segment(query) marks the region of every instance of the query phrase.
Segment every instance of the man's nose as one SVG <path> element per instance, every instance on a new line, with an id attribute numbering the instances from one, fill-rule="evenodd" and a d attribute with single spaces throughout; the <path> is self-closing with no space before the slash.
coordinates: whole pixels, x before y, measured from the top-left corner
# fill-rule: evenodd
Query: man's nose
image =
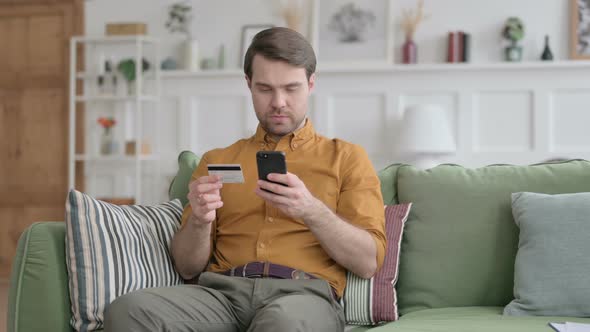
<path id="1" fill-rule="evenodd" d="M 284 95 L 281 91 L 277 91 L 273 93 L 273 97 L 271 103 L 273 107 L 273 108 L 277 108 L 280 109 L 285 107 L 286 105 L 286 100 Z"/>

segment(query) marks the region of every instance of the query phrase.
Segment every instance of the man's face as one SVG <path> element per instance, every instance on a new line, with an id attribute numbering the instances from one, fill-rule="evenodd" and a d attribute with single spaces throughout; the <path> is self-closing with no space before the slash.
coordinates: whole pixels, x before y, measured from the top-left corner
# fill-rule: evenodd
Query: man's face
<path id="1" fill-rule="evenodd" d="M 269 60 L 260 55 L 256 55 L 253 60 L 252 67 L 252 79 L 250 80 L 246 77 L 251 94 L 256 115 L 263 129 L 274 138 L 279 138 L 290 133 L 303 126 L 308 107 L 308 98 L 313 88 L 315 78 L 314 74 L 307 80 L 305 69 L 293 66 L 282 61 Z"/>

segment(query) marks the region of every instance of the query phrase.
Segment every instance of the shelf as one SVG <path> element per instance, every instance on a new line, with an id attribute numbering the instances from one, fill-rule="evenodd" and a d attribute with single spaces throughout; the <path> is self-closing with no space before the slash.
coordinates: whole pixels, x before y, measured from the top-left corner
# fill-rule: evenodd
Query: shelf
<path id="1" fill-rule="evenodd" d="M 159 39 L 151 37 L 138 35 L 131 35 L 129 36 L 78 36 L 72 37 L 72 41 L 78 42 L 95 43 L 101 43 L 105 44 L 112 43 L 125 43 L 136 42 L 138 41 L 143 43 L 156 44 Z"/>
<path id="2" fill-rule="evenodd" d="M 157 101 L 160 99 L 156 96 L 144 95 L 138 97 L 136 96 L 114 96 L 106 95 L 104 96 L 76 96 L 75 100 L 78 102 L 106 101 L 135 101 L 139 98 L 140 101 Z"/>
<path id="3" fill-rule="evenodd" d="M 106 156 L 88 155 L 82 154 L 78 154 L 74 157 L 76 161 L 97 162 L 132 162 L 137 160 L 137 156 L 118 155 Z M 140 155 L 139 158 L 140 161 L 157 161 L 159 156 L 152 154 L 148 155 Z"/>
<path id="4" fill-rule="evenodd" d="M 470 72 L 504 70 L 513 70 L 517 71 L 534 70 L 583 69 L 590 69 L 590 61 L 586 60 L 562 60 L 549 62 L 537 61 L 488 63 L 446 63 L 412 64 L 363 63 L 335 64 L 318 65 L 318 75 L 324 74 L 373 73 L 428 72 L 446 71 L 449 72 Z M 217 77 L 221 78 L 226 77 L 230 77 L 243 78 L 244 74 L 242 69 L 235 69 L 192 71 L 177 70 L 161 71 L 161 75 L 162 79 L 205 78 Z"/>
<path id="5" fill-rule="evenodd" d="M 438 71 L 461 72 L 469 72 L 503 70 L 542 70 L 565 69 L 590 69 L 590 61 L 567 60 L 549 62 L 537 61 L 513 62 L 485 63 L 440 63 L 420 64 L 370 65 L 348 66 L 319 66 L 318 73 L 326 72 L 326 73 L 385 72 L 433 72 Z"/>
<path id="6" fill-rule="evenodd" d="M 196 71 L 178 70 L 161 70 L 161 78 L 186 78 L 201 77 L 205 78 L 212 77 L 237 77 L 235 76 L 244 77 L 245 74 L 242 69 L 226 69 L 220 70 L 216 69 Z"/>
<path id="7" fill-rule="evenodd" d="M 92 79 L 97 79 L 99 75 L 105 75 L 103 74 L 99 74 L 95 72 L 77 72 L 76 74 L 76 78 L 79 79 L 85 80 Z M 142 77 L 147 80 L 152 80 L 155 78 L 155 74 L 152 72 L 142 73 Z"/>

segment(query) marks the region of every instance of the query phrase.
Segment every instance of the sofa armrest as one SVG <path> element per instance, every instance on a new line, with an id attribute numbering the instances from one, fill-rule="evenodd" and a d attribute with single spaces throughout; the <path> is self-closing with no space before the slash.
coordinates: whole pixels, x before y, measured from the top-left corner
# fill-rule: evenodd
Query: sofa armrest
<path id="1" fill-rule="evenodd" d="M 65 256 L 65 222 L 39 222 L 32 225 L 24 231 L 19 240 L 17 250 L 12 269 L 9 293 L 8 320 L 7 330 L 11 332 L 72 331 L 69 322 L 71 315 L 69 292 Z"/>

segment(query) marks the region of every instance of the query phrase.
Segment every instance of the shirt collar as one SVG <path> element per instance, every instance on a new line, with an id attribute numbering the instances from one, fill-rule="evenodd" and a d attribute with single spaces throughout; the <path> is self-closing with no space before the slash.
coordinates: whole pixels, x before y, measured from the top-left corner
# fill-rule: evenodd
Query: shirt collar
<path id="1" fill-rule="evenodd" d="M 315 130 L 312 124 L 310 119 L 306 118 L 304 126 L 291 133 L 287 135 L 289 137 L 290 143 L 291 148 L 294 149 L 307 141 L 312 138 L 315 134 Z M 262 127 L 259 123 L 256 132 L 254 136 L 254 141 L 262 143 L 271 143 L 272 141 L 268 134 Z"/>

